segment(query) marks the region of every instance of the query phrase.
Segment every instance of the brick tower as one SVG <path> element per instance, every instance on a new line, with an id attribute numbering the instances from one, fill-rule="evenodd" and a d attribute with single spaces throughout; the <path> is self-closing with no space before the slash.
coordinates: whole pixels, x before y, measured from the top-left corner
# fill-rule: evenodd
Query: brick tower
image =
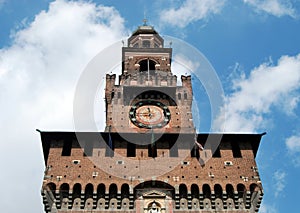
<path id="1" fill-rule="evenodd" d="M 192 89 L 191 76 L 182 75 L 180 85 L 177 81 L 177 76 L 172 73 L 171 68 L 172 48 L 164 48 L 164 40 L 151 26 L 143 25 L 134 32 L 128 40 L 127 47 L 122 47 L 122 71 L 117 84 L 116 74 L 106 75 L 105 101 L 106 105 L 106 126 L 104 132 L 54 132 L 40 131 L 46 168 L 42 189 L 42 196 L 46 213 L 63 212 L 95 212 L 162 213 L 179 212 L 258 212 L 263 192 L 255 160 L 256 154 L 263 134 L 196 134 L 193 122 L 192 109 Z"/>

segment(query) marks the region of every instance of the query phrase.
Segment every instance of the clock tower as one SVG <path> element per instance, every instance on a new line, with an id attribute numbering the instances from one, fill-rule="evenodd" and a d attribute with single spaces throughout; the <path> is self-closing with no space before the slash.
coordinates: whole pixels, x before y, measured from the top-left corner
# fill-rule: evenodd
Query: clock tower
<path id="1" fill-rule="evenodd" d="M 179 78 L 172 73 L 172 48 L 164 46 L 164 40 L 153 27 L 145 24 L 138 27 L 128 39 L 128 43 L 122 49 L 122 69 L 120 75 L 112 74 L 107 74 L 105 89 L 106 124 L 104 132 L 58 132 L 40 131 L 45 163 L 45 173 L 41 193 L 46 213 L 65 213 L 69 212 L 78 213 L 84 212 L 105 213 L 111 212 L 148 213 L 225 212 L 229 213 L 242 212 L 252 213 L 258 211 L 263 195 L 263 190 L 255 159 L 261 139 L 264 134 L 234 134 L 212 133 L 196 133 L 193 120 L 192 109 L 193 93 L 191 75 L 183 75 Z"/>
<path id="2" fill-rule="evenodd" d="M 164 41 L 160 35 L 156 32 L 152 26 L 143 25 L 136 30 L 128 40 L 128 46 L 122 48 L 122 73 L 119 77 L 119 84 L 116 84 L 116 74 L 106 76 L 106 88 L 105 92 L 106 108 L 106 131 L 117 132 L 135 132 L 140 133 L 149 131 L 171 133 L 193 133 L 194 129 L 191 106 L 192 102 L 192 95 L 191 76 L 181 76 L 182 86 L 177 86 L 177 76 L 171 73 L 171 67 L 172 49 L 164 47 Z"/>

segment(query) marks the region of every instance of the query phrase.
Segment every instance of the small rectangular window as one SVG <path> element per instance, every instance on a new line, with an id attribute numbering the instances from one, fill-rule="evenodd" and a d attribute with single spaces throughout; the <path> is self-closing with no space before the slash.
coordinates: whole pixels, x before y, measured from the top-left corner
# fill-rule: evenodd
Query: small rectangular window
<path id="1" fill-rule="evenodd" d="M 144 40 L 142 43 L 143 47 L 146 48 L 150 48 L 150 41 L 148 40 Z"/>
<path id="2" fill-rule="evenodd" d="M 221 156 L 220 149 L 218 146 L 217 148 L 213 154 L 213 156 L 211 157 L 216 158 L 220 158 Z"/>
<path id="3" fill-rule="evenodd" d="M 192 150 L 191 151 L 191 157 L 194 157 L 199 158 L 200 156 L 199 152 L 199 148 L 194 146 Z"/>
<path id="4" fill-rule="evenodd" d="M 234 142 L 231 142 L 232 151 L 234 159 L 235 158 L 242 158 L 241 151 L 238 143 Z"/>
<path id="5" fill-rule="evenodd" d="M 106 145 L 105 156 L 108 157 L 113 157 L 114 155 L 114 142 L 110 134 L 108 136 L 108 141 L 106 141 Z"/>
<path id="6" fill-rule="evenodd" d="M 136 145 L 132 143 L 129 143 L 128 141 L 127 146 L 127 157 L 136 157 Z"/>
<path id="7" fill-rule="evenodd" d="M 71 156 L 72 142 L 72 140 L 64 140 L 63 143 L 62 156 Z"/>
<path id="8" fill-rule="evenodd" d="M 157 157 L 157 150 L 156 143 L 152 143 L 154 144 L 149 144 L 148 147 L 148 155 L 149 157 L 153 157 L 153 158 Z"/>
<path id="9" fill-rule="evenodd" d="M 84 148 L 84 156 L 92 156 L 93 152 L 93 142 L 86 142 Z"/>
<path id="10" fill-rule="evenodd" d="M 175 142 L 171 142 L 171 140 L 169 143 L 170 157 L 178 157 L 178 148 L 176 143 Z"/>

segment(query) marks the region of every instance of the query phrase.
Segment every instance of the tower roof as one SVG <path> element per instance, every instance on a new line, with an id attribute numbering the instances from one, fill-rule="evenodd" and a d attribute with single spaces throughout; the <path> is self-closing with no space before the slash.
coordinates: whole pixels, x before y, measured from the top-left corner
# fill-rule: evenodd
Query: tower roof
<path id="1" fill-rule="evenodd" d="M 154 28 L 155 27 L 146 24 L 146 22 L 145 21 L 144 25 L 138 27 L 132 34 L 129 38 L 128 41 L 128 46 L 134 46 L 138 41 L 139 43 L 138 38 L 144 40 L 149 40 L 150 37 L 155 38 L 157 42 L 158 46 L 163 47 L 163 43 L 164 41 L 162 37 L 159 34 Z"/>
<path id="2" fill-rule="evenodd" d="M 153 26 L 145 25 L 141 25 L 143 26 L 140 26 L 133 32 L 132 36 L 135 36 L 141 34 L 158 34 L 156 30 L 155 31 Z"/>

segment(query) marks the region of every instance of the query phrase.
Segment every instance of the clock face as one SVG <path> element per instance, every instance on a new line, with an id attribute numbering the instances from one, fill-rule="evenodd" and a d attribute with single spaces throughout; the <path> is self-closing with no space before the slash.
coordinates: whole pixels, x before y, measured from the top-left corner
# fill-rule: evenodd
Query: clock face
<path id="1" fill-rule="evenodd" d="M 145 101 L 141 101 L 132 106 L 129 112 L 129 117 L 132 123 L 138 127 L 151 129 L 152 128 L 160 128 L 168 124 L 170 120 L 171 114 L 168 107 L 162 103 L 158 101 L 147 100 Z"/>

